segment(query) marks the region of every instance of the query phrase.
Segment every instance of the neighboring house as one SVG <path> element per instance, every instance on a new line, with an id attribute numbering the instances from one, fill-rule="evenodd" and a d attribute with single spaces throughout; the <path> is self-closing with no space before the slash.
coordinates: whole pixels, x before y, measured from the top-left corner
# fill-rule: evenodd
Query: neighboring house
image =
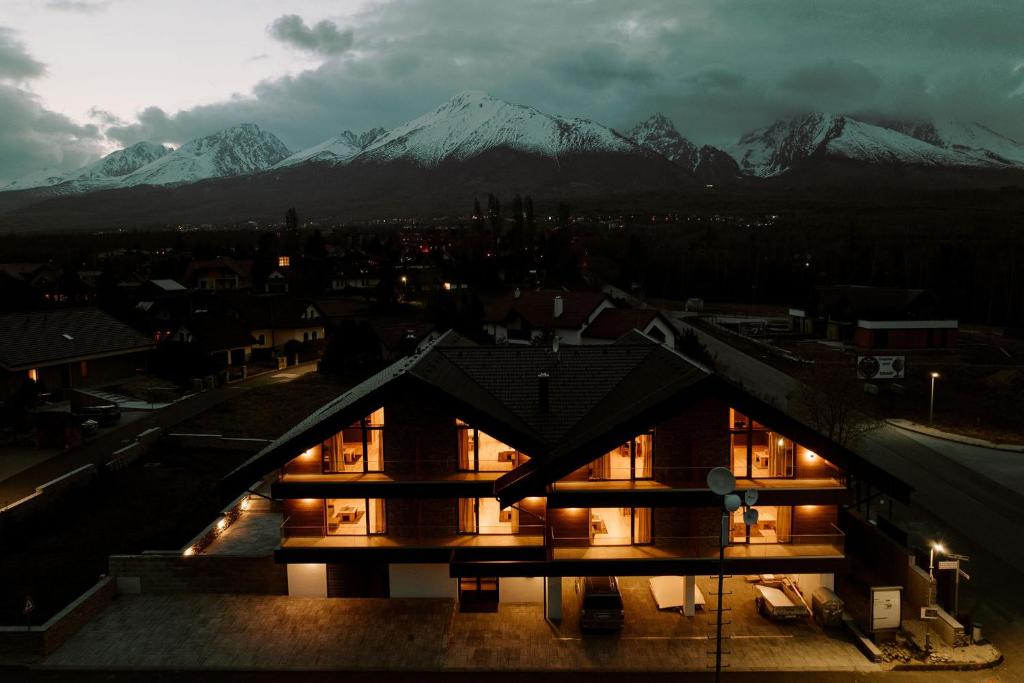
<path id="1" fill-rule="evenodd" d="M 325 338 L 325 320 L 316 304 L 312 302 L 287 295 L 252 295 L 241 293 L 237 295 L 225 297 L 226 306 L 237 314 L 238 318 L 246 325 L 251 335 L 255 340 L 254 349 L 270 349 L 280 353 L 289 342 L 322 342 Z"/>
<path id="2" fill-rule="evenodd" d="M 146 368 L 148 352 L 153 348 L 153 342 L 137 331 L 97 308 L 85 307 L 0 315 L 0 400 L 8 399 L 27 379 L 35 380 L 41 387 L 57 396 L 71 388 L 96 385 L 129 377 Z"/>
<path id="3" fill-rule="evenodd" d="M 192 260 L 187 266 L 182 279 L 184 284 L 195 289 L 204 290 L 223 290 L 248 289 L 251 285 L 251 273 L 253 264 L 252 260 L 240 260 L 227 257 L 219 257 L 212 260 Z"/>
<path id="4" fill-rule="evenodd" d="M 640 331 L 653 339 L 674 349 L 676 342 L 676 329 L 657 309 L 604 308 L 583 331 L 581 344 L 609 344 L 634 330 Z"/>
<path id="5" fill-rule="evenodd" d="M 193 345 L 211 358 L 214 362 L 223 367 L 241 366 L 247 364 L 251 357 L 253 347 L 256 343 L 247 326 L 240 321 L 231 317 L 210 313 L 197 313 L 176 328 L 168 340 Z"/>
<path id="6" fill-rule="evenodd" d="M 828 340 L 850 343 L 861 349 L 878 350 L 904 350 L 953 348 L 958 337 L 958 321 L 943 314 L 938 297 L 928 290 L 845 285 L 839 286 L 816 287 L 802 307 L 789 309 L 792 330 Z"/>
<path id="7" fill-rule="evenodd" d="M 739 510 L 724 521 L 731 543 L 725 550 L 726 575 L 786 574 L 808 593 L 819 585 L 829 586 L 849 561 L 838 513 L 865 484 L 904 501 L 910 488 L 791 417 L 667 347 L 635 331 L 611 345 L 566 347 L 478 346 L 450 331 L 419 353 L 399 361 L 319 409 L 229 475 L 226 483 L 240 487 L 271 476 L 273 499 L 282 501 L 284 524 L 275 561 L 286 564 L 289 595 L 458 598 L 463 608 L 494 609 L 503 601 L 544 603 L 549 618 L 561 618 L 563 577 L 664 575 L 690 577 L 718 572 L 718 540 L 723 526 L 721 500 L 706 487 L 706 475 L 713 466 L 732 470 L 739 490 L 758 489 L 760 522 L 746 527 Z M 692 605 L 695 583 L 680 579 Z"/>
<path id="8" fill-rule="evenodd" d="M 547 337 L 558 336 L 562 344 L 581 345 L 583 332 L 603 310 L 616 308 L 614 304 L 607 296 L 600 292 L 580 291 L 544 290 L 517 292 L 491 304 L 485 308 L 484 331 L 496 343 L 529 344 L 538 342 Z"/>

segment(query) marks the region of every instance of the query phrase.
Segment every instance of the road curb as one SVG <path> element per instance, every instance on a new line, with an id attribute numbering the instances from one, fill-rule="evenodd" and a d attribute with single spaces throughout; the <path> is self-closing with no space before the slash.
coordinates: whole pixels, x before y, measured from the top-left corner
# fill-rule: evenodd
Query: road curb
<path id="1" fill-rule="evenodd" d="M 932 428 L 905 420 L 892 418 L 884 420 L 889 424 L 900 429 L 952 442 L 989 449 L 1010 452 L 1024 453 L 1024 445 L 1012 444 L 1000 444 L 981 439 L 953 434 Z"/>

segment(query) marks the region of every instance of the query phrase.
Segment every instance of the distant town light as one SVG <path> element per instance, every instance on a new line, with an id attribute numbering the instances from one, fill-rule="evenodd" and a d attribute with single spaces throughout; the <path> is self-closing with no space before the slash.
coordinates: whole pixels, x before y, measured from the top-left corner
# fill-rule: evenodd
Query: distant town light
<path id="1" fill-rule="evenodd" d="M 452 288 L 452 284 L 449 282 L 444 282 L 443 285 L 443 289 L 446 291 L 450 291 Z"/>
<path id="2" fill-rule="evenodd" d="M 407 276 L 403 275 L 400 278 L 400 280 L 402 284 L 406 284 L 408 281 L 408 280 Z"/>

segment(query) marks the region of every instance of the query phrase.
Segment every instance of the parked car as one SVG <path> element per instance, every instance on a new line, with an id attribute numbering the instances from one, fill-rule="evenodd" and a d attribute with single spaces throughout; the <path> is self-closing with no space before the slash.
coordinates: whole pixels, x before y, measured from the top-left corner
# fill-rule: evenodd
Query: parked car
<path id="1" fill-rule="evenodd" d="M 95 419 L 85 419 L 80 423 L 79 428 L 83 437 L 87 437 L 95 435 L 98 432 L 99 424 Z"/>
<path id="2" fill-rule="evenodd" d="M 583 595 L 581 605 L 580 625 L 582 631 L 618 631 L 624 626 L 624 613 L 623 604 L 616 577 L 586 577 L 583 581 Z"/>
<path id="3" fill-rule="evenodd" d="M 110 426 L 117 423 L 120 419 L 121 415 L 119 407 L 115 404 L 102 404 L 104 405 L 84 406 L 77 409 L 73 413 L 76 418 L 95 420 L 100 426 Z"/>

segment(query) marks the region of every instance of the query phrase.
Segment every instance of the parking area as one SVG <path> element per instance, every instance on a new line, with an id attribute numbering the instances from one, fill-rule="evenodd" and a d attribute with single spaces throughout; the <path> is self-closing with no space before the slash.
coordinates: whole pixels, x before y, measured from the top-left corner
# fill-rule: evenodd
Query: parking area
<path id="1" fill-rule="evenodd" d="M 44 667 L 84 669 L 131 668 L 182 669 L 367 670 L 371 669 L 464 671 L 468 670 L 601 671 L 705 671 L 711 661 L 713 616 L 687 618 L 674 611 L 657 611 L 645 578 L 624 576 L 621 586 L 628 620 L 621 634 L 581 635 L 578 622 L 578 600 L 573 579 L 563 579 L 566 618 L 556 625 L 545 620 L 542 604 L 501 604 L 497 613 L 460 613 L 452 600 L 410 599 L 340 599 L 245 595 L 124 595 L 42 663 Z M 780 626 L 755 613 L 750 585 L 739 577 L 732 579 L 747 595 L 736 595 L 726 662 L 731 670 L 809 670 L 808 661 L 821 671 L 878 671 L 843 634 L 823 632 L 808 622 Z M 710 595 L 710 579 L 698 578 L 700 589 Z"/>

